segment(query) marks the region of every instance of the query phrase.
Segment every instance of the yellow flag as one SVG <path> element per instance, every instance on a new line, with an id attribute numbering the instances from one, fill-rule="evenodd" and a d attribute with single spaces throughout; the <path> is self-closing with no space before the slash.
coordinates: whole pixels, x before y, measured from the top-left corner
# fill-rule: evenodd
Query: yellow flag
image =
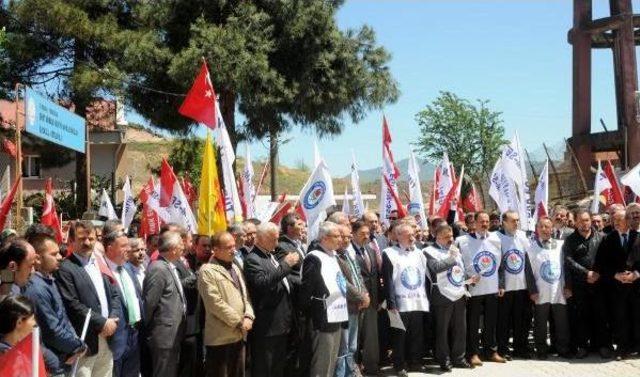
<path id="1" fill-rule="evenodd" d="M 224 200 L 221 189 L 219 179 L 215 154 L 209 133 L 208 131 L 204 148 L 199 193 L 198 216 L 198 232 L 202 235 L 212 235 L 217 232 L 226 230 L 227 226 L 224 208 Z"/>

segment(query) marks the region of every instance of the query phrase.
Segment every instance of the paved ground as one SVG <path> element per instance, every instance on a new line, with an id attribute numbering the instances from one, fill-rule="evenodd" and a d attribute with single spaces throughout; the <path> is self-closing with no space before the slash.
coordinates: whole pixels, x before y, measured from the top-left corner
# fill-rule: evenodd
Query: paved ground
<path id="1" fill-rule="evenodd" d="M 449 377 L 466 377 L 479 376 L 502 377 L 585 377 L 640 377 L 640 358 L 618 361 L 603 361 L 599 356 L 592 356 L 586 359 L 578 360 L 568 360 L 555 357 L 551 357 L 546 361 L 532 360 L 513 360 L 506 364 L 486 363 L 481 367 L 470 370 L 455 369 L 449 373 L 444 373 L 435 365 L 429 365 L 428 373 L 409 373 L 410 377 L 416 376 L 441 375 Z M 393 375 L 392 370 L 386 370 L 388 377 Z"/>

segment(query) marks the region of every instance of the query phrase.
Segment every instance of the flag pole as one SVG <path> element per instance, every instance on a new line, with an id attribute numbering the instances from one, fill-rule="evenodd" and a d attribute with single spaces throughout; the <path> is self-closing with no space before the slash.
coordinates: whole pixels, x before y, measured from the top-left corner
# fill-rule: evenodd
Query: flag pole
<path id="1" fill-rule="evenodd" d="M 88 331 L 89 322 L 92 310 L 89 308 L 86 316 L 85 319 L 82 330 L 80 339 L 83 343 L 85 340 L 87 331 Z M 77 371 L 79 364 L 80 357 L 79 357 L 75 360 L 71 375 L 71 377 L 75 377 L 77 373 Z"/>
<path id="2" fill-rule="evenodd" d="M 32 333 L 32 377 L 39 377 L 39 362 L 40 356 L 39 358 L 40 352 L 39 348 L 40 346 L 40 330 L 38 326 L 34 326 Z"/>
<path id="3" fill-rule="evenodd" d="M 21 129 L 19 119 L 20 112 L 19 107 L 20 91 L 23 85 L 18 82 L 15 87 L 15 128 L 16 130 L 15 134 L 16 150 L 16 180 L 20 180 L 18 187 L 18 198 L 16 208 L 16 220 L 15 225 L 16 229 L 19 229 L 21 222 L 21 215 L 23 204 L 23 187 L 22 182 L 20 179 L 22 175 L 22 157 L 21 134 Z M 22 103 L 25 103 L 25 113 L 26 111 L 26 98 L 24 98 Z"/>

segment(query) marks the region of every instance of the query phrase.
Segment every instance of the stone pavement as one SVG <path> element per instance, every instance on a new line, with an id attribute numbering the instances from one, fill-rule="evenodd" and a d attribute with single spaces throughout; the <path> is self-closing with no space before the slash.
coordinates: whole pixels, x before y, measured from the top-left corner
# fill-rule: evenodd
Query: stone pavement
<path id="1" fill-rule="evenodd" d="M 472 377 L 476 376 L 505 377 L 623 377 L 640 377 L 640 357 L 621 361 L 603 360 L 598 356 L 593 356 L 580 360 L 568 360 L 550 356 L 548 360 L 514 360 L 504 364 L 486 363 L 481 367 L 470 370 L 453 369 L 451 373 L 444 373 L 435 365 L 428 365 L 428 373 L 409 373 L 410 377 L 417 376 L 442 375 L 448 377 Z M 386 370 L 388 376 L 394 376 L 392 370 Z"/>

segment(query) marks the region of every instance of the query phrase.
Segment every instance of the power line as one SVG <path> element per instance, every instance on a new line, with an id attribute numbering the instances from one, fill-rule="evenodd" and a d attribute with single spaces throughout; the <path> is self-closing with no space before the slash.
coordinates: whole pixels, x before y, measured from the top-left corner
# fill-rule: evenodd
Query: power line
<path id="1" fill-rule="evenodd" d="M 76 58 L 75 61 L 85 65 L 101 75 L 109 78 L 148 92 L 151 92 L 174 97 L 186 97 L 186 94 L 182 93 L 169 92 L 144 85 L 131 79 L 119 77 L 111 73 L 105 68 L 100 67 L 92 61 L 85 60 Z M 51 47 L 56 51 L 60 50 L 58 46 L 45 38 L 36 37 L 36 33 L 33 32 L 18 19 L 6 10 L 0 7 L 0 12 L 14 22 L 21 28 L 31 33 L 34 39 Z M 45 74 L 39 74 L 44 76 Z"/>

